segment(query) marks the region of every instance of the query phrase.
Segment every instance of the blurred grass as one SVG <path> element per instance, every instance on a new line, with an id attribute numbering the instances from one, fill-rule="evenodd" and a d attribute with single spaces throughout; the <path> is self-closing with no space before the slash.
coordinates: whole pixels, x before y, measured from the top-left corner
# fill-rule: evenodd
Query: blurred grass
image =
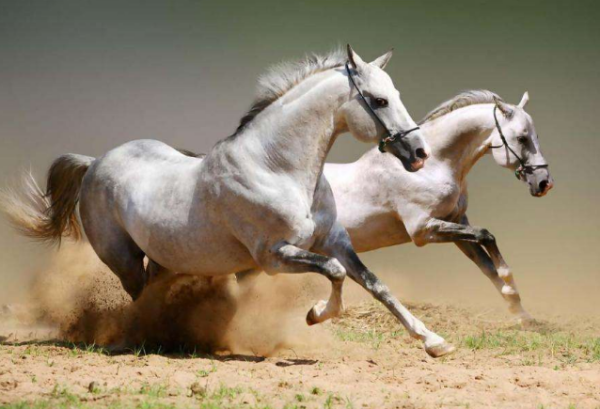
<path id="1" fill-rule="evenodd" d="M 258 392 L 250 388 L 243 388 L 239 386 L 231 387 L 222 384 L 208 392 L 202 387 L 193 386 L 186 392 L 187 396 L 195 398 L 190 404 L 183 404 L 179 401 L 175 401 L 177 394 L 168 391 L 166 386 L 161 384 L 145 385 L 138 390 L 130 390 L 122 389 L 106 391 L 90 391 L 94 397 L 72 393 L 65 387 L 55 387 L 48 399 L 39 399 L 32 401 L 24 401 L 0 406 L 1 409 L 79 409 L 96 408 L 151 409 L 165 409 L 185 407 L 203 409 L 234 409 L 238 408 L 261 409 L 274 409 Z M 295 402 L 286 403 L 283 407 L 291 409 L 297 407 Z M 250 403 L 247 395 L 252 395 L 256 403 Z"/>
<path id="2" fill-rule="evenodd" d="M 428 327 L 459 347 L 462 353 L 468 352 L 477 353 L 489 352 L 496 356 L 519 356 L 523 365 L 550 363 L 568 365 L 583 363 L 600 362 L 600 336 L 586 327 L 579 328 L 566 324 L 562 325 L 541 321 L 524 328 L 512 324 L 501 317 L 492 320 L 485 314 L 475 315 L 472 311 L 450 306 L 437 306 L 429 304 L 407 304 L 410 310 L 424 321 Z M 409 336 L 394 316 L 378 303 L 371 301 L 348 307 L 341 318 L 336 319 L 333 331 L 337 339 L 344 342 L 356 342 L 366 344 L 375 349 L 379 349 L 385 344 L 391 345 L 410 342 Z"/>

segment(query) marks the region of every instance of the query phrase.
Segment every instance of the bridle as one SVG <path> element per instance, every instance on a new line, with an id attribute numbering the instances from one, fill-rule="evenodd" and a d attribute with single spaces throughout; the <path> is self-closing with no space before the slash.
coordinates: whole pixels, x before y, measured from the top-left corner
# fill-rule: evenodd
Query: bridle
<path id="1" fill-rule="evenodd" d="M 413 128 L 405 131 L 401 131 L 394 134 L 391 133 L 381 118 L 377 115 L 375 111 L 368 102 L 366 98 L 361 91 L 355 82 L 351 71 L 348 64 L 346 62 L 345 67 L 349 77 L 352 84 L 367 107 L 372 114 L 383 127 L 387 135 L 381 138 L 379 144 L 379 149 L 381 153 L 385 152 L 385 148 L 388 143 L 392 143 L 403 138 L 412 132 L 421 128 L 418 126 Z"/>
<path id="2" fill-rule="evenodd" d="M 532 172 L 537 169 L 542 168 L 546 168 L 550 165 L 546 164 L 534 165 L 527 165 L 523 159 L 510 147 L 503 133 L 496 114 L 498 107 L 499 106 L 495 105 L 493 110 L 493 114 L 495 122 L 496 129 L 497 129 L 501 139 L 503 145 L 490 146 L 491 149 L 495 149 L 499 148 L 506 147 L 508 151 L 514 155 L 517 159 L 521 165 L 515 170 L 515 176 L 520 180 L 524 180 L 525 174 Z"/>

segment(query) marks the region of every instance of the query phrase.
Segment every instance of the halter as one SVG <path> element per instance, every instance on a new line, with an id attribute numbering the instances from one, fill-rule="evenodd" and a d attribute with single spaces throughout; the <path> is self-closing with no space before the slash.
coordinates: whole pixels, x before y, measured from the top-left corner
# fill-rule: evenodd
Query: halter
<path id="1" fill-rule="evenodd" d="M 382 126 L 386 132 L 387 136 L 381 138 L 379 144 L 379 149 L 381 153 L 385 152 L 385 148 L 387 144 L 403 138 L 412 132 L 421 128 L 418 126 L 413 128 L 406 131 L 401 131 L 395 134 L 391 133 L 381 118 L 377 115 L 375 111 L 367 101 L 365 97 L 355 82 L 349 66 L 346 62 L 345 67 L 349 77 L 352 84 L 367 107 L 372 114 Z"/>
<path id="2" fill-rule="evenodd" d="M 546 164 L 534 165 L 527 165 L 521 157 L 509 146 L 500 126 L 496 113 L 498 106 L 494 105 L 493 114 L 495 122 L 496 129 L 497 129 L 501 139 L 503 145 L 490 146 L 491 149 L 495 149 L 505 147 L 516 157 L 520 164 L 520 165 L 515 171 L 515 176 L 520 180 L 524 180 L 524 174 L 535 170 L 541 168 L 546 168 L 550 165 Z"/>

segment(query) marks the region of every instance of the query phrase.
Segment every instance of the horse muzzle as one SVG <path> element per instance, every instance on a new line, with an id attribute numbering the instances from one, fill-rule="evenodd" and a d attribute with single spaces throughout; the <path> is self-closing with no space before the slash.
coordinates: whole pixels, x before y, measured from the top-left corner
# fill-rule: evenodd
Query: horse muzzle
<path id="1" fill-rule="evenodd" d="M 420 132 L 415 132 L 410 135 L 395 135 L 389 138 L 383 147 L 385 152 L 389 152 L 398 158 L 402 163 L 405 169 L 410 172 L 415 172 L 423 168 L 427 159 L 430 155 L 430 149 L 422 137 Z"/>
<path id="2" fill-rule="evenodd" d="M 554 181 L 549 172 L 547 168 L 540 168 L 530 172 L 525 172 L 524 177 L 530 188 L 530 192 L 532 196 L 537 197 L 542 197 L 546 195 L 554 186 Z"/>
<path id="3" fill-rule="evenodd" d="M 542 197 L 544 196 L 553 188 L 554 184 L 552 178 L 551 178 L 547 180 L 543 180 L 539 183 L 535 193 L 534 196 L 538 197 Z"/>

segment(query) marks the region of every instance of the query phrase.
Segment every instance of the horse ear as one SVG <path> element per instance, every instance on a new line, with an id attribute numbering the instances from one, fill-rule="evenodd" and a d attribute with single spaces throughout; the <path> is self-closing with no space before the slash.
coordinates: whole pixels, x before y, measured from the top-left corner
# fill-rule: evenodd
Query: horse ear
<path id="1" fill-rule="evenodd" d="M 393 53 L 393 47 L 391 50 L 376 59 L 369 64 L 374 65 L 381 69 L 385 69 L 391 58 Z"/>
<path id="2" fill-rule="evenodd" d="M 525 108 L 525 107 L 529 101 L 529 93 L 526 91 L 523 95 L 523 96 L 519 104 L 517 105 L 521 108 Z"/>
<path id="3" fill-rule="evenodd" d="M 502 113 L 506 118 L 510 118 L 514 115 L 514 110 L 507 104 L 499 98 L 495 96 L 493 96 L 495 104 Z"/>
<path id="4" fill-rule="evenodd" d="M 355 70 L 360 71 L 365 64 L 366 64 L 361 58 L 352 48 L 349 43 L 347 46 L 348 59 L 351 65 Z"/>

